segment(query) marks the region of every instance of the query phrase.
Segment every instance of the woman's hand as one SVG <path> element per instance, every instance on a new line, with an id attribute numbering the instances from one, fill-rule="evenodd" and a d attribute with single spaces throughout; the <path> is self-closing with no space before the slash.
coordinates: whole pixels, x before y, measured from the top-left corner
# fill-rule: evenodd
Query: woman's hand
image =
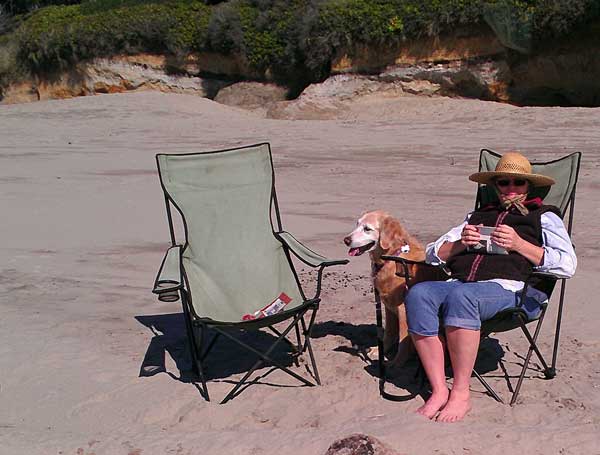
<path id="1" fill-rule="evenodd" d="M 524 239 L 519 236 L 515 230 L 511 227 L 507 225 L 501 224 L 493 231 L 491 235 L 491 239 L 493 242 L 509 251 L 515 251 L 521 249 L 523 245 Z"/>
<path id="2" fill-rule="evenodd" d="M 476 245 L 480 239 L 480 234 L 478 230 L 478 226 L 466 224 L 462 231 L 460 241 L 463 246 L 467 247 Z"/>

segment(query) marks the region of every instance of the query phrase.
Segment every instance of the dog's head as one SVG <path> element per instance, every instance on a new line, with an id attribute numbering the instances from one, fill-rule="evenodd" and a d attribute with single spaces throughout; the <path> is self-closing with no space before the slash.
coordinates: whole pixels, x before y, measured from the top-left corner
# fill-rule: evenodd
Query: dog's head
<path id="1" fill-rule="evenodd" d="M 402 237 L 404 233 L 399 223 L 386 212 L 379 210 L 364 213 L 357 221 L 355 229 L 347 236 L 344 238 L 344 242 L 349 248 L 349 256 L 358 256 L 368 252 L 372 252 L 378 249 L 382 253 L 388 251 L 398 239 Z"/>

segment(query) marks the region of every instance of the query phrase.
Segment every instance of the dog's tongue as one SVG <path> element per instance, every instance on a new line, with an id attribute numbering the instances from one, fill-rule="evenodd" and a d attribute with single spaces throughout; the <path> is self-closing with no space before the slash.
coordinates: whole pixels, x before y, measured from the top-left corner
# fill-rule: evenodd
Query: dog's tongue
<path id="1" fill-rule="evenodd" d="M 349 256 L 355 256 L 359 254 L 360 253 L 360 249 L 358 248 L 350 248 L 348 252 Z"/>

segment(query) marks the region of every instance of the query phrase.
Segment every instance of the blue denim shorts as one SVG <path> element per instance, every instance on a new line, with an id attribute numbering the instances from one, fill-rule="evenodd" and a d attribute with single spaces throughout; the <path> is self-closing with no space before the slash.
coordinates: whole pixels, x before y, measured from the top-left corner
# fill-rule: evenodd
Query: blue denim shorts
<path id="1" fill-rule="evenodd" d="M 481 322 L 491 318 L 502 310 L 516 306 L 522 294 L 507 290 L 495 282 L 466 282 L 456 281 L 435 281 L 418 283 L 409 290 L 405 302 L 409 332 L 424 336 L 433 336 L 438 335 L 441 325 L 476 330 L 480 330 Z M 530 318 L 537 317 L 541 310 L 540 305 L 548 299 L 544 293 L 533 288 L 528 288 L 527 296 L 522 307 Z"/>

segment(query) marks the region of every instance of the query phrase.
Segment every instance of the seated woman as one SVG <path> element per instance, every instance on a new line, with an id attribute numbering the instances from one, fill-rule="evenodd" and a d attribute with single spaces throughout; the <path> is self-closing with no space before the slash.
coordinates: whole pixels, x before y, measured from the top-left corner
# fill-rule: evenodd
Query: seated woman
<path id="1" fill-rule="evenodd" d="M 549 177 L 532 173 L 531 163 L 518 152 L 509 152 L 502 156 L 494 171 L 475 173 L 468 178 L 472 181 L 493 186 L 498 196 L 498 203 L 470 213 L 464 222 L 427 246 L 427 262 L 434 264 L 446 264 L 456 278 L 446 281 L 420 283 L 411 288 L 405 301 L 409 330 L 432 388 L 432 396 L 416 411 L 429 418 L 444 422 L 453 422 L 463 419 L 471 408 L 469 384 L 479 347 L 481 322 L 491 318 L 501 310 L 516 306 L 526 278 L 533 270 L 551 272 L 567 279 L 574 274 L 577 263 L 572 244 L 556 207 L 543 205 L 540 198 L 528 199 L 528 192 L 534 187 L 550 186 L 556 182 Z M 486 254 L 475 248 L 480 242 L 479 226 L 495 226 L 490 238 L 493 243 L 506 250 L 509 254 Z M 522 306 L 531 317 L 540 313 L 540 303 L 548 298 L 541 292 L 530 287 Z M 448 390 L 445 379 L 444 344 L 440 334 L 440 322 L 443 326 L 446 343 L 454 375 L 452 390 Z"/>

